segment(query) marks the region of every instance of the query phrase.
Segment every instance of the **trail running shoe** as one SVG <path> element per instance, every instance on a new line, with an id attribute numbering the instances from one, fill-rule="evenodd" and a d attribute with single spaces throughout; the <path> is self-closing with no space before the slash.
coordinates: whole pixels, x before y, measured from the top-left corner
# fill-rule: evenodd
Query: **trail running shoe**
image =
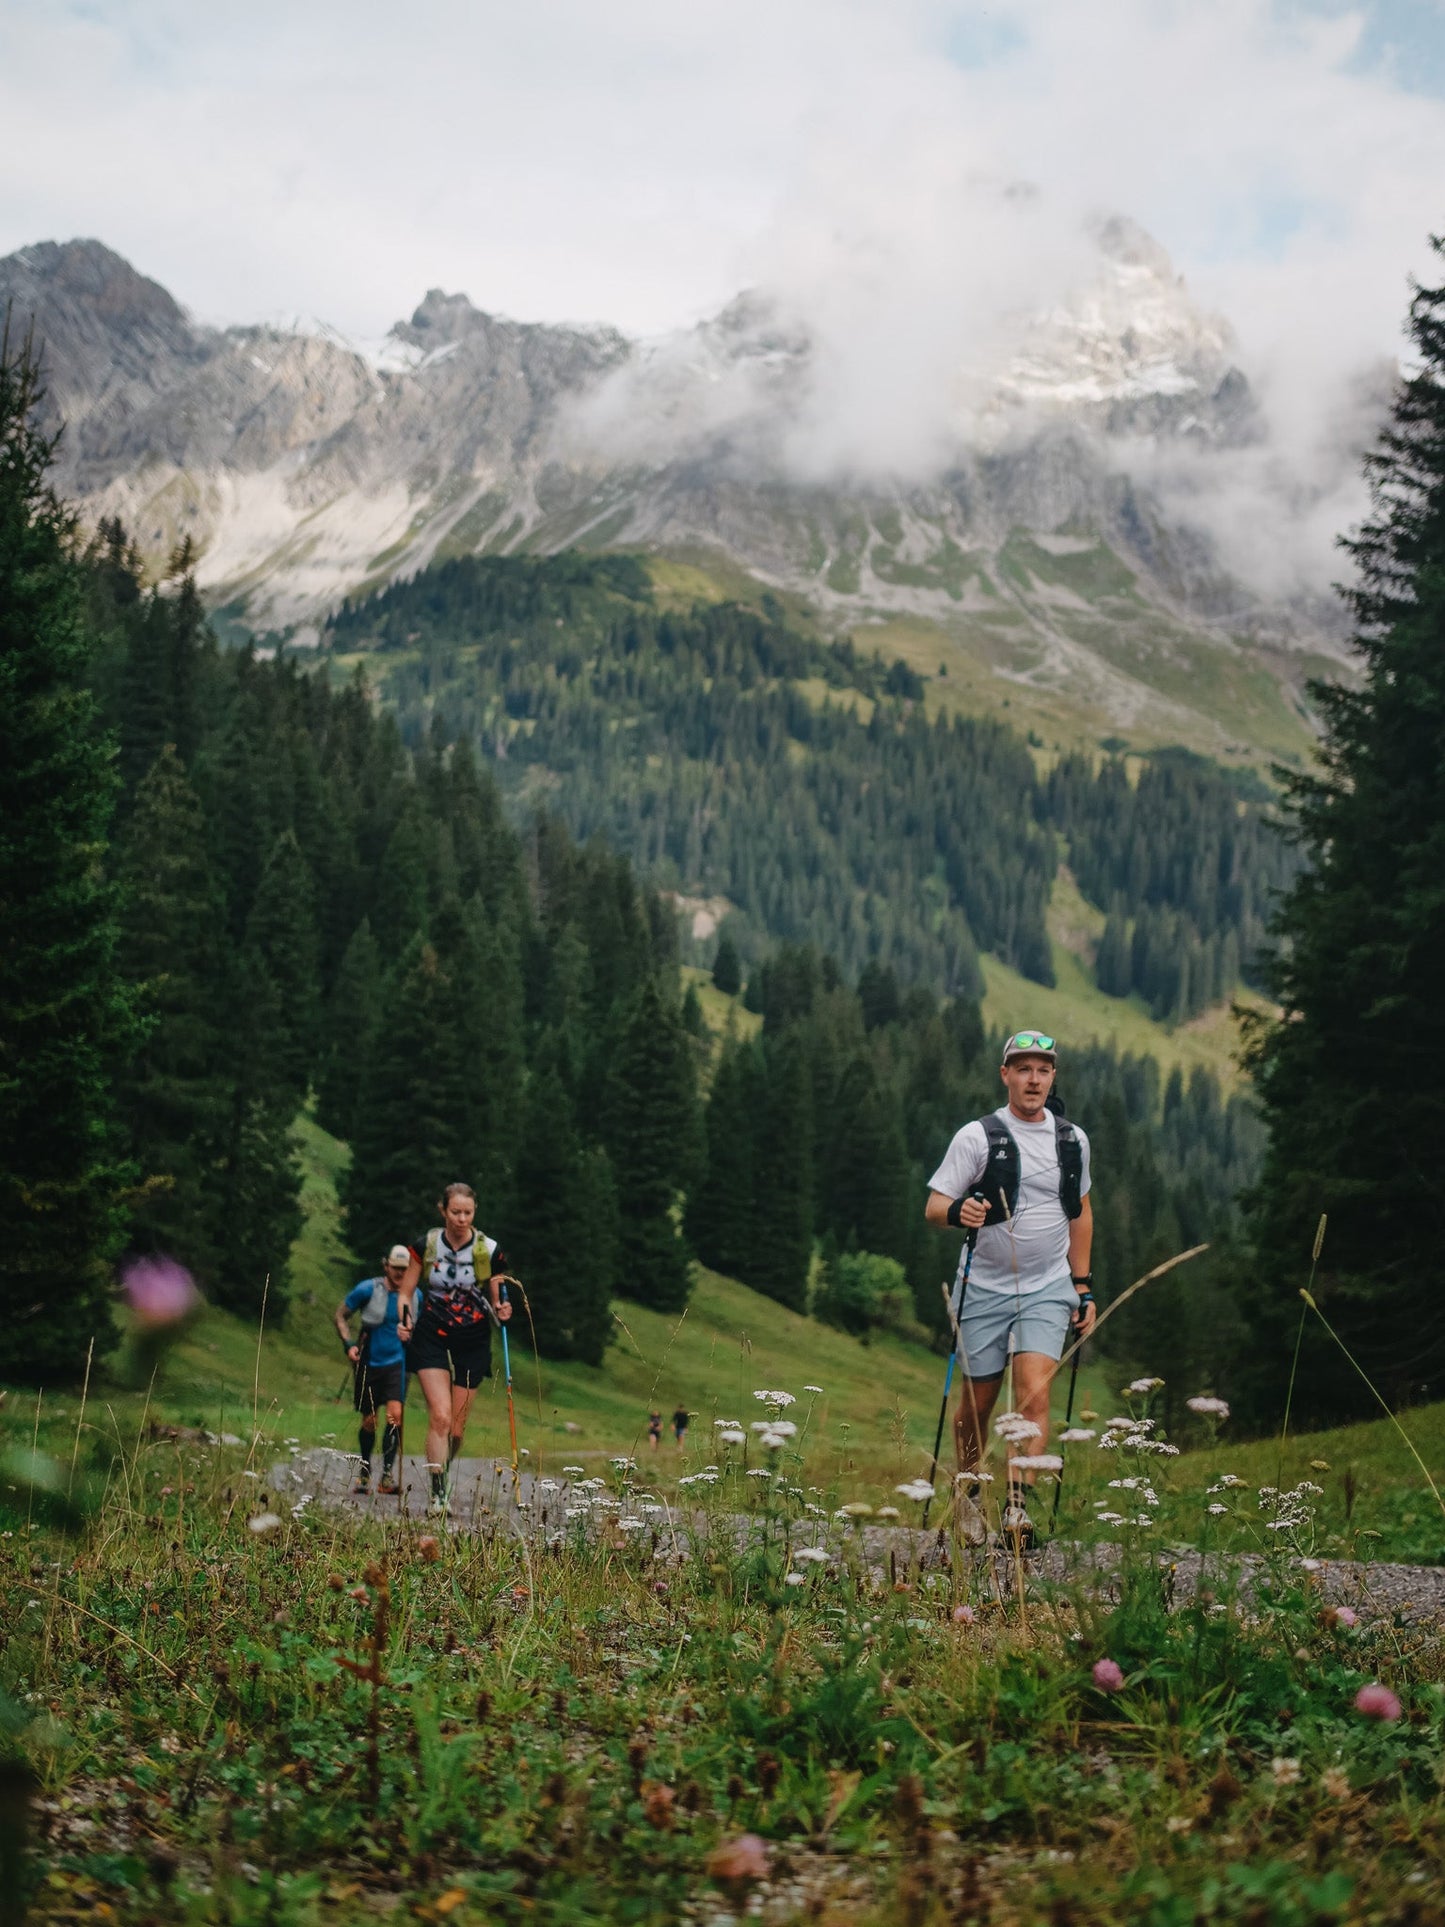
<path id="1" fill-rule="evenodd" d="M 393 1496 L 399 1493 L 400 1488 L 395 1477 L 390 1474 L 383 1474 L 376 1488 L 378 1495 Z"/>
<path id="2" fill-rule="evenodd" d="M 961 1482 L 956 1488 L 955 1495 L 956 1517 L 959 1535 L 964 1542 L 973 1547 L 983 1546 L 987 1538 L 987 1525 L 977 1499 L 977 1486 L 971 1490 Z"/>
<path id="3" fill-rule="evenodd" d="M 364 1496 L 369 1494 L 371 1489 L 369 1476 L 359 1476 L 351 1488 L 352 1496 Z"/>
<path id="4" fill-rule="evenodd" d="M 445 1492 L 432 1497 L 427 1508 L 429 1515 L 444 1517 L 450 1513 L 450 1498 Z"/>
<path id="5" fill-rule="evenodd" d="M 1004 1537 L 1021 1553 L 1031 1552 L 1036 1546 L 1036 1534 L 1034 1526 L 1026 1510 L 1022 1505 L 1010 1504 L 1004 1510 L 1002 1522 Z"/>

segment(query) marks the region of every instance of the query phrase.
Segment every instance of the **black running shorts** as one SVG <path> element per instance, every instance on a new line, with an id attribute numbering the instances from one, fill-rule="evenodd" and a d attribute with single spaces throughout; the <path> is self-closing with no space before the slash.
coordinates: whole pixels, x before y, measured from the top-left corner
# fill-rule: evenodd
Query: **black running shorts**
<path id="1" fill-rule="evenodd" d="M 491 1376 L 490 1323 L 485 1321 L 472 1327 L 444 1328 L 423 1318 L 418 1322 L 408 1347 L 408 1364 L 413 1372 L 430 1369 L 448 1370 L 457 1386 L 472 1389 Z"/>
<path id="2" fill-rule="evenodd" d="M 403 1400 L 405 1395 L 405 1367 L 401 1364 L 378 1368 L 368 1367 L 364 1358 L 354 1367 L 354 1409 L 359 1413 L 375 1413 L 383 1410 L 388 1403 Z"/>

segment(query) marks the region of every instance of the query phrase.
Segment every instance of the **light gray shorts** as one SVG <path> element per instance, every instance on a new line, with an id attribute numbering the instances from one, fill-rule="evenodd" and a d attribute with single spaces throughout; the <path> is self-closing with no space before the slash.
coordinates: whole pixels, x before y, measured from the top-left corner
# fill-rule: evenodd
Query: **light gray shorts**
<path id="1" fill-rule="evenodd" d="M 969 1286 L 959 1321 L 961 1344 L 959 1362 L 965 1375 L 978 1380 L 1000 1377 L 1006 1369 L 1011 1334 L 1015 1351 L 1039 1353 L 1057 1360 L 1063 1352 L 1078 1304 L 1078 1294 L 1068 1277 L 1026 1296 L 1011 1291 L 985 1290 Z"/>

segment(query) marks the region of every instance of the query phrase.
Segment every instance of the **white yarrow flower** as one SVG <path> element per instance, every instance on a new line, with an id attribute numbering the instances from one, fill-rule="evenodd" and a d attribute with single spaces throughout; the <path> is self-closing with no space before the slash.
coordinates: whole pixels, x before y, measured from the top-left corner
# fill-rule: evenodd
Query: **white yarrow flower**
<path id="1" fill-rule="evenodd" d="M 921 1478 L 898 1484 L 895 1488 L 896 1492 L 912 1501 L 920 1503 L 933 1498 L 935 1489 L 931 1483 Z"/>
<path id="2" fill-rule="evenodd" d="M 1044 1453 L 1011 1456 L 1008 1463 L 1013 1468 L 1051 1472 L 1060 1472 L 1063 1467 L 1063 1459 L 1057 1455 Z"/>
<path id="3" fill-rule="evenodd" d="M 1212 1396 L 1200 1395 L 1185 1400 L 1188 1409 L 1202 1416 L 1211 1416 L 1226 1420 L 1230 1414 L 1230 1408 L 1225 1400 Z"/>
<path id="4" fill-rule="evenodd" d="M 1096 1434 L 1092 1428 L 1082 1428 L 1072 1427 L 1065 1430 L 1059 1435 L 1061 1443 L 1079 1443 L 1091 1441 L 1095 1438 Z"/>
<path id="5" fill-rule="evenodd" d="M 259 1536 L 267 1535 L 281 1526 L 282 1521 L 279 1515 L 272 1511 L 265 1511 L 252 1516 L 247 1520 L 250 1531 Z"/>
<path id="6" fill-rule="evenodd" d="M 719 1436 L 721 1442 L 732 1445 L 746 1444 L 746 1433 L 736 1426 L 720 1431 Z"/>
<path id="7" fill-rule="evenodd" d="M 796 1563 L 825 1563 L 829 1556 L 825 1548 L 814 1546 L 804 1546 L 794 1550 L 793 1558 Z"/>

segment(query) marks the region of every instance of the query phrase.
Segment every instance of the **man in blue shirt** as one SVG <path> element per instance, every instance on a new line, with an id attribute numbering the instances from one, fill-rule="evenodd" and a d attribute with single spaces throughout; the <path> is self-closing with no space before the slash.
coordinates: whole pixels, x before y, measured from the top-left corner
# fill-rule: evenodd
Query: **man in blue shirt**
<path id="1" fill-rule="evenodd" d="M 336 1327 L 354 1371 L 354 1405 L 359 1417 L 359 1471 L 353 1493 L 369 1493 L 378 1408 L 385 1408 L 386 1424 L 383 1439 L 383 1472 L 376 1491 L 384 1496 L 398 1493 L 396 1466 L 406 1388 L 405 1345 L 411 1335 L 409 1316 L 397 1292 L 412 1257 L 406 1245 L 396 1245 L 387 1256 L 381 1276 L 357 1283 L 335 1310 Z M 358 1340 L 350 1338 L 349 1315 L 361 1313 L 361 1330 Z"/>

